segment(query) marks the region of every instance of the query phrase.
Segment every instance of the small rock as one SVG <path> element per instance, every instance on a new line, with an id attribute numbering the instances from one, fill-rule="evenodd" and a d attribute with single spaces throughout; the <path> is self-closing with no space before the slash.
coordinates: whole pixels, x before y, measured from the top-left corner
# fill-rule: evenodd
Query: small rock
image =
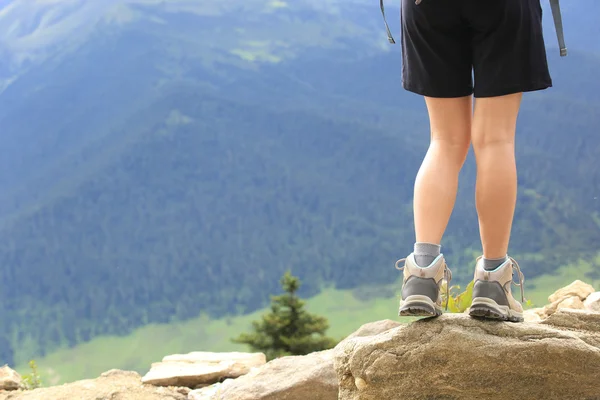
<path id="1" fill-rule="evenodd" d="M 266 364 L 266 356 L 262 353 L 246 353 L 234 352 L 226 353 L 194 352 L 183 355 L 173 355 L 164 357 L 162 362 L 153 363 L 149 372 L 142 378 L 142 382 L 158 386 L 172 386 L 196 388 L 212 384 L 227 378 L 236 378 L 246 374 L 254 367 Z"/>
<path id="2" fill-rule="evenodd" d="M 592 293 L 596 290 L 590 285 L 580 280 L 577 280 L 569 285 L 558 290 L 548 298 L 549 302 L 552 303 L 573 296 L 579 296 L 580 300 L 584 300 Z"/>
<path id="3" fill-rule="evenodd" d="M 600 312 L 600 292 L 596 292 L 589 295 L 584 302 L 584 308 L 587 310 L 596 312 Z"/>
<path id="4" fill-rule="evenodd" d="M 365 389 L 366 389 L 367 385 L 366 381 L 362 378 L 359 377 L 355 378 L 355 384 L 358 390 L 361 391 Z"/>
<path id="5" fill-rule="evenodd" d="M 200 389 L 194 390 L 189 392 L 188 396 L 188 400 L 217 400 L 218 398 L 217 394 L 218 394 L 221 388 L 222 384 L 221 383 L 217 383 L 210 386 Z"/>
<path id="6" fill-rule="evenodd" d="M 190 388 L 184 387 L 169 387 L 169 389 L 178 393 L 188 396 L 191 390 Z"/>
<path id="7" fill-rule="evenodd" d="M 534 322 L 541 321 L 542 319 L 542 317 L 536 312 L 532 310 L 525 310 L 523 313 L 524 320 L 527 322 Z"/>
<path id="8" fill-rule="evenodd" d="M 560 298 L 562 299 L 559 299 L 550 304 L 545 305 L 543 309 L 543 314 L 546 316 L 552 315 L 555 311 L 556 312 L 558 306 L 564 299 Z"/>
<path id="9" fill-rule="evenodd" d="M 546 313 L 544 312 L 544 308 L 542 307 L 538 308 L 535 308 L 528 310 L 536 314 L 542 318 L 543 319 L 547 317 Z"/>
<path id="10" fill-rule="evenodd" d="M 22 379 L 20 375 L 15 371 L 10 368 L 6 365 L 0 368 L 0 390 L 19 390 L 22 386 Z"/>
<path id="11" fill-rule="evenodd" d="M 100 377 L 103 378 L 124 378 L 137 379 L 137 380 L 141 379 L 141 375 L 138 373 L 134 371 L 127 371 L 115 369 L 112 369 L 101 374 Z"/>
<path id="12" fill-rule="evenodd" d="M 579 296 L 572 296 L 570 297 L 565 299 L 558 304 L 557 309 L 557 310 L 566 309 L 564 308 L 571 309 L 583 309 L 584 305 L 582 301 Z"/>

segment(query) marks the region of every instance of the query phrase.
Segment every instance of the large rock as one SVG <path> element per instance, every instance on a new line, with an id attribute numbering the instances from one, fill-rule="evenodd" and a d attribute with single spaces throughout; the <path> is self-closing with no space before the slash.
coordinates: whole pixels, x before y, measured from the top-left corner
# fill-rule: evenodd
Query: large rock
<path id="1" fill-rule="evenodd" d="M 589 295 L 584 302 L 584 308 L 587 310 L 596 312 L 600 312 L 600 292 L 596 292 Z"/>
<path id="2" fill-rule="evenodd" d="M 162 362 L 152 364 L 150 371 L 143 377 L 142 382 L 159 386 L 183 386 L 193 388 L 209 385 L 228 378 L 236 378 L 248 373 L 251 369 L 266 364 L 266 356 L 262 353 L 246 353 L 234 352 L 226 353 L 195 352 L 183 355 L 173 355 L 164 357 Z"/>
<path id="3" fill-rule="evenodd" d="M 135 372 L 112 370 L 103 374 L 95 380 L 85 380 L 65 385 L 26 391 L 9 392 L 5 394 L 0 394 L 0 400 L 110 400 L 187 400 L 187 392 L 179 388 L 156 387 L 142 384 L 140 375 Z"/>
<path id="4" fill-rule="evenodd" d="M 0 368 L 0 390 L 16 390 L 22 387 L 22 379 L 20 375 L 15 371 L 10 368 L 6 365 Z"/>
<path id="5" fill-rule="evenodd" d="M 592 286 L 580 280 L 576 280 L 569 285 L 558 290 L 556 292 L 549 296 L 548 300 L 550 303 L 554 303 L 572 296 L 578 296 L 582 301 L 586 299 L 589 295 L 595 291 Z"/>
<path id="6" fill-rule="evenodd" d="M 372 337 L 350 339 L 336 348 L 334 362 L 340 385 L 340 400 L 420 400 L 431 399 L 464 400 L 482 399 L 489 400 L 512 400 L 535 399 L 554 400 L 579 399 L 600 399 L 600 385 L 598 379 L 600 366 L 600 315 L 576 310 L 560 310 L 542 323 L 513 323 L 480 321 L 461 314 L 446 314 L 436 319 L 423 319 Z"/>
<path id="7" fill-rule="evenodd" d="M 243 376 L 236 379 L 226 380 L 222 383 L 194 391 L 190 393 L 190 400 L 221 400 L 225 399 L 244 400 L 338 400 L 338 380 L 333 367 L 333 350 L 326 350 L 303 356 L 289 356 L 275 359 Z M 372 336 L 400 326 L 399 322 L 388 320 L 384 320 L 363 325 L 355 332 L 342 341 L 343 343 L 354 338 Z"/>

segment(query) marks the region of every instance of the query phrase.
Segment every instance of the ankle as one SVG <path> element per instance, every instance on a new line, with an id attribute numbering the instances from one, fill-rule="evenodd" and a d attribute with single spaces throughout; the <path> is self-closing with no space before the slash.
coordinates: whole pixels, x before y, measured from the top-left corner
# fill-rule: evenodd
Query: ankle
<path id="1" fill-rule="evenodd" d="M 499 267 L 508 260 L 508 256 L 506 254 L 504 257 L 496 258 L 489 258 L 483 257 L 482 260 L 483 264 L 483 268 L 488 271 L 497 269 Z"/>
<path id="2" fill-rule="evenodd" d="M 414 256 L 416 264 L 420 267 L 426 267 L 430 265 L 441 253 L 441 245 L 431 243 L 421 242 L 416 242 L 414 246 Z"/>

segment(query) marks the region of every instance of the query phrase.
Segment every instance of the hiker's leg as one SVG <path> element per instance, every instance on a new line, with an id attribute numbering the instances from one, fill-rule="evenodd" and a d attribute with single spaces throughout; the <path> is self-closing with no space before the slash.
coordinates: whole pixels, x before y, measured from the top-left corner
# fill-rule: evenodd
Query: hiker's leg
<path id="1" fill-rule="evenodd" d="M 473 122 L 472 139 L 477 164 L 476 203 L 484 257 L 477 262 L 475 268 L 472 303 L 469 316 L 514 321 L 523 321 L 523 307 L 512 295 L 511 284 L 516 269 L 518 278 L 521 282 L 523 277 L 517 262 L 507 257 L 517 193 L 517 177 L 514 140 L 517 118 L 523 92 L 542 90 L 553 85 L 547 64 L 542 25 L 542 8 L 539 0 L 510 0 L 485 2 L 474 0 L 465 0 L 464 15 L 472 33 L 475 109 Z"/>
<path id="2" fill-rule="evenodd" d="M 431 138 L 429 148 L 416 178 L 414 190 L 414 218 L 416 238 L 418 243 L 429 243 L 439 245 L 453 209 L 457 193 L 459 172 L 466 158 L 470 145 L 472 110 L 472 96 L 467 96 L 456 98 L 439 98 L 425 97 L 430 119 Z"/>
<path id="3" fill-rule="evenodd" d="M 472 140 L 477 166 L 476 193 L 476 204 L 479 220 L 480 234 L 483 247 L 483 259 L 479 259 L 475 267 L 472 303 L 468 314 L 473 317 L 518 322 L 523 320 L 523 309 L 521 304 L 513 298 L 511 287 L 513 276 L 513 268 L 518 267 L 507 255 L 517 194 L 517 173 L 515 157 L 515 137 L 516 125 L 522 94 L 518 93 L 495 97 L 476 98 L 472 130 Z M 522 275 L 519 268 L 518 276 L 522 285 Z"/>
<path id="4" fill-rule="evenodd" d="M 430 145 L 416 178 L 414 190 L 414 218 L 417 242 L 412 255 L 407 258 L 404 267 L 402 294 L 399 312 L 400 316 L 438 316 L 442 314 L 442 300 L 440 294 L 440 286 L 445 278 L 450 280 L 450 273 L 443 257 L 439 257 L 441 248 L 440 243 L 454 206 L 458 185 L 458 176 L 469 150 L 472 113 L 472 96 L 448 98 L 430 97 L 426 96 L 425 99 L 429 114 L 430 124 Z"/>
<path id="5" fill-rule="evenodd" d="M 402 26 L 402 83 L 406 90 L 424 96 L 429 113 L 431 132 L 431 144 L 416 179 L 414 190 L 414 220 L 417 242 L 414 247 L 414 260 L 420 267 L 427 267 L 441 253 L 440 243 L 454 205 L 457 187 L 458 175 L 469 148 L 472 113 L 472 50 L 469 33 L 461 16 L 461 2 L 423 2 L 417 5 L 414 0 L 402 0 L 401 16 Z"/>
<path id="6" fill-rule="evenodd" d="M 477 166 L 476 195 L 476 202 L 484 259 L 497 259 L 504 258 L 507 254 L 517 194 L 517 174 L 515 156 L 515 137 L 516 125 L 522 94 L 518 93 L 502 96 L 476 99 L 471 138 L 473 144 Z"/>
<path id="7" fill-rule="evenodd" d="M 448 1 L 422 2 L 418 4 L 413 0 L 402 0 L 401 7 L 402 39 L 402 84 L 406 90 L 424 96 L 429 113 L 431 142 L 415 181 L 414 192 L 414 219 L 417 242 L 412 253 L 405 259 L 402 292 L 399 316 L 439 316 L 443 311 L 440 289 L 445 277 L 448 281 L 451 274 L 440 251 L 440 243 L 454 205 L 457 188 L 458 175 L 469 148 L 473 90 L 472 77 L 472 50 L 469 32 L 461 16 L 462 2 Z"/>

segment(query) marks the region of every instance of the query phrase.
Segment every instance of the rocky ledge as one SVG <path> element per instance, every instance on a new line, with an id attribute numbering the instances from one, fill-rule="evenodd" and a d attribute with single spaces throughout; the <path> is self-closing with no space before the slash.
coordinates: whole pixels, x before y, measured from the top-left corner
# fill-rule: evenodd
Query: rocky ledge
<path id="1" fill-rule="evenodd" d="M 194 353 L 164 357 L 163 362 L 155 363 L 144 378 L 134 372 L 112 370 L 93 380 L 86 380 L 59 386 L 28 391 L 21 389 L 20 376 L 7 367 L 0 368 L 0 400 L 159 400 L 465 400 L 600 400 L 600 293 L 584 282 L 576 281 L 554 293 L 545 307 L 527 311 L 525 323 L 496 322 L 475 320 L 463 314 L 447 314 L 435 319 L 423 319 L 404 326 L 390 319 L 367 324 L 341 342 L 333 349 L 304 356 L 281 357 L 266 363 L 262 353 Z"/>

